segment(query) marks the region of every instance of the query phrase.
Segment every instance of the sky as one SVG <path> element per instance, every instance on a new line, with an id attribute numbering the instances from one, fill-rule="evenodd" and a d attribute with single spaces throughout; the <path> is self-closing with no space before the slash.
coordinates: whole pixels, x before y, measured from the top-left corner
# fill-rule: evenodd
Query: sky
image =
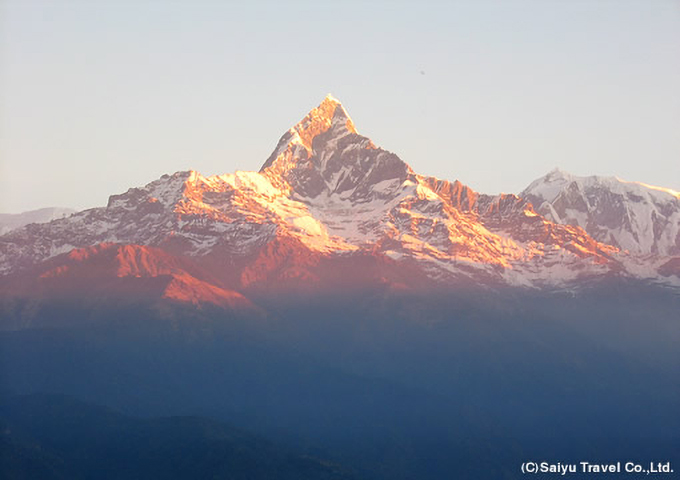
<path id="1" fill-rule="evenodd" d="M 680 0 L 532 0 L 307 2 L 100 0 L 0 0 L 0 212 L 14 213 L 47 206 L 86 208 L 106 205 L 107 197 L 147 183 L 166 173 L 192 169 L 207 175 L 259 169 L 284 133 L 329 93 L 341 100 L 360 133 L 406 161 L 418 173 L 461 181 L 481 193 L 519 192 L 533 180 L 558 167 L 577 175 L 608 175 L 680 190 Z"/>

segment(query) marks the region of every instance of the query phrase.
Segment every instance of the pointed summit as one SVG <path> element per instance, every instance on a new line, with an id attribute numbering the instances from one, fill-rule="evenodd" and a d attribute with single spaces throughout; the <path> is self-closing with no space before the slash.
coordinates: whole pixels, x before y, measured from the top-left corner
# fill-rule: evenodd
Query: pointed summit
<path id="1" fill-rule="evenodd" d="M 286 192 L 293 191 L 300 197 L 313 198 L 324 192 L 367 197 L 371 185 L 386 180 L 398 179 L 403 182 L 412 172 L 408 166 L 395 155 L 378 148 L 367 138 L 358 134 L 350 117 L 340 102 L 329 93 L 318 107 L 311 110 L 303 119 L 284 134 L 273 152 L 260 170 L 276 186 Z"/>
<path id="2" fill-rule="evenodd" d="M 277 159 L 287 151 L 295 151 L 295 155 L 298 156 L 306 151 L 307 157 L 312 156 L 313 142 L 316 137 L 331 131 L 331 135 L 338 138 L 351 134 L 357 134 L 354 124 L 339 100 L 328 94 L 319 106 L 311 110 L 305 117 L 282 136 L 273 152 L 261 168 L 261 172 L 273 165 Z"/>
<path id="3" fill-rule="evenodd" d="M 324 99 L 322 103 L 316 109 L 312 110 L 308 116 L 318 112 L 324 114 L 326 118 L 330 119 L 331 123 L 337 122 L 337 124 L 342 124 L 344 120 L 344 127 L 352 133 L 357 133 L 353 122 L 339 100 L 329 93 Z"/>

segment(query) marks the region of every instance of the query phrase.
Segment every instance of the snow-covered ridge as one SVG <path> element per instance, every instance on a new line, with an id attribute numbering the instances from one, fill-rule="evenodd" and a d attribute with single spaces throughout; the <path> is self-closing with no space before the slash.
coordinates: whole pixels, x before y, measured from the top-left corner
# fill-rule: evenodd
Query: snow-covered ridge
<path id="1" fill-rule="evenodd" d="M 581 177 L 558 170 L 553 171 L 531 183 L 520 195 L 533 203 L 538 213 L 557 223 L 580 226 L 596 239 L 635 253 L 663 255 L 680 255 L 680 194 L 670 189 L 622 180 L 616 177 L 591 176 Z"/>
<path id="2" fill-rule="evenodd" d="M 656 191 L 676 197 L 678 199 L 680 199 L 680 192 L 668 188 L 651 185 L 640 182 L 627 181 L 619 178 L 615 177 L 616 180 L 622 183 L 632 184 L 633 185 L 637 185 L 653 191 Z"/>
<path id="3" fill-rule="evenodd" d="M 243 284 L 264 279 L 272 271 L 281 278 L 314 277 L 301 266 L 320 258 L 331 260 L 366 255 L 390 259 L 411 269 L 414 265 L 437 282 L 459 281 L 540 287 L 544 285 L 565 285 L 585 277 L 622 274 L 640 277 L 643 270 L 631 262 L 612 245 L 592 238 L 581 224 L 561 224 L 561 215 L 557 223 L 546 217 L 526 199 L 516 195 L 482 195 L 463 184 L 419 175 L 396 155 L 375 146 L 371 140 L 359 134 L 341 102 L 329 97 L 284 134 L 274 151 L 259 172 L 237 172 L 206 177 L 195 171 L 177 172 L 110 198 L 107 207 L 88 210 L 43 226 L 32 225 L 0 237 L 0 272 L 14 272 L 72 249 L 107 242 L 158 247 L 176 255 L 190 256 L 219 276 L 240 277 Z M 569 179 L 562 173 L 534 185 L 541 194 L 556 200 Z M 552 216 L 549 202 L 543 202 Z"/>
<path id="4" fill-rule="evenodd" d="M 583 187 L 590 188 L 600 186 L 608 189 L 617 194 L 624 194 L 631 193 L 648 196 L 660 202 L 666 202 L 680 199 L 680 192 L 667 188 L 645 184 L 641 182 L 627 181 L 615 176 L 577 176 L 563 170 L 556 168 L 544 176 L 532 182 L 523 192 L 528 192 L 543 199 L 544 201 L 553 202 L 560 193 L 570 184 L 574 182 Z"/>

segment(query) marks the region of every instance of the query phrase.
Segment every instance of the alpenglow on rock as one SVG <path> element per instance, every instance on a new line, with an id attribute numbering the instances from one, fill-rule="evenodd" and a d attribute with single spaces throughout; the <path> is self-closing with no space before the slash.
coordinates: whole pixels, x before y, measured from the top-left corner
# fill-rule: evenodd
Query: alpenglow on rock
<path id="1" fill-rule="evenodd" d="M 104 242 L 158 247 L 176 256 L 187 256 L 235 289 L 262 283 L 319 282 L 324 268 L 335 279 L 345 271 L 337 266 L 353 264 L 355 273 L 368 257 L 389 270 L 417 271 L 433 282 L 536 287 L 573 285 L 582 279 L 615 275 L 641 277 L 673 284 L 680 281 L 675 275 L 658 275 L 659 261 L 647 269 L 640 269 L 638 259 L 590 236 L 581 225 L 561 224 L 543 216 L 524 197 L 508 194 L 492 196 L 478 193 L 463 184 L 417 174 L 395 154 L 381 148 L 360 134 L 341 103 L 330 95 L 284 134 L 259 172 L 242 172 L 206 177 L 192 170 L 164 176 L 146 185 L 111 197 L 106 207 L 87 210 L 46 225 L 30 225 L 0 237 L 0 271 L 7 273 L 19 271 L 62 253 Z"/>

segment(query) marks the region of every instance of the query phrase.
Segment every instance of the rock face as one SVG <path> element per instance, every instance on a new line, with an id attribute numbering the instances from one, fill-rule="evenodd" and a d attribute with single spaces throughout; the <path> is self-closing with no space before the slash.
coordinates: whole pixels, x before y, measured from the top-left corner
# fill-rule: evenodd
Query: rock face
<path id="1" fill-rule="evenodd" d="M 198 305 L 210 304 L 233 310 L 255 309 L 253 305 L 239 293 L 220 287 L 219 281 L 186 258 L 178 258 L 158 248 L 135 245 L 100 244 L 89 247 L 73 249 L 70 253 L 59 255 L 17 274 L 0 280 L 4 291 L 18 297 L 35 297 L 43 299 L 80 299 L 88 301 L 101 301 L 170 300 Z"/>
<path id="2" fill-rule="evenodd" d="M 603 177 L 597 176 L 579 177 L 556 169 L 530 184 L 520 195 L 534 204 L 538 212 L 550 221 L 581 227 L 597 240 L 634 253 L 667 256 L 680 255 L 680 193 L 671 190 L 623 180 L 613 177 Z"/>
<path id="3" fill-rule="evenodd" d="M 88 210 L 42 225 L 29 225 L 0 237 L 0 271 L 6 274 L 18 272 L 60 254 L 105 242 L 155 247 L 178 257 L 189 257 L 225 284 L 237 289 L 279 284 L 314 285 L 326 281 L 338 282 L 341 271 L 346 283 L 354 280 L 403 283 L 404 275 L 445 285 L 462 281 L 470 284 L 567 287 L 585 278 L 620 275 L 648 278 L 674 284 L 678 279 L 673 275 L 660 275 L 656 270 L 662 263 L 642 265 L 635 255 L 621 252 L 620 248 L 630 249 L 628 243 L 597 235 L 592 224 L 610 225 L 617 213 L 604 213 L 585 223 L 564 221 L 571 207 L 553 205 L 556 195 L 539 202 L 538 212 L 532 205 L 544 192 L 538 183 L 521 195 L 483 195 L 460 183 L 419 175 L 394 154 L 378 147 L 369 139 L 360 135 L 340 102 L 330 96 L 284 134 L 259 172 L 239 172 L 209 177 L 190 171 L 166 175 L 147 185 L 110 197 L 107 207 Z M 672 213 L 677 198 L 667 206 L 657 205 L 656 226 L 664 231 L 666 220 L 676 225 L 661 237 L 677 234 L 677 213 Z M 656 251 L 668 256 L 678 251 L 669 240 L 656 241 Z M 588 205 L 601 205 L 588 195 L 581 199 Z"/>

